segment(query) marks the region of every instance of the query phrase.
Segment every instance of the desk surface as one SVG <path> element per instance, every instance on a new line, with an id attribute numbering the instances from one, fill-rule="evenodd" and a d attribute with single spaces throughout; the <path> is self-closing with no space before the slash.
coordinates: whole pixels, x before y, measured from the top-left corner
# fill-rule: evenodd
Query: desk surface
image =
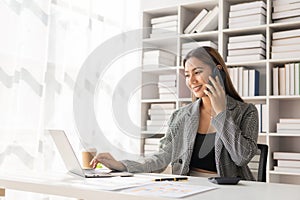
<path id="1" fill-rule="evenodd" d="M 135 200 L 140 200 L 141 196 L 125 194 L 118 191 L 110 191 L 100 190 L 95 187 L 95 185 L 87 185 L 85 179 L 65 174 L 42 174 L 44 175 L 30 174 L 23 175 L 17 174 L 5 174 L 1 173 L 0 178 L 0 187 L 23 191 L 70 197 L 88 200 L 100 199 L 121 200 L 126 200 L 130 199 Z M 188 184 L 217 187 L 217 189 L 182 198 L 180 199 L 189 200 L 206 200 L 204 199 L 210 200 L 214 199 L 223 200 L 245 200 L 264 199 L 264 200 L 271 199 L 269 200 L 295 199 L 300 200 L 300 186 L 296 185 L 282 184 L 242 181 L 237 185 L 217 185 L 209 182 L 207 178 L 193 177 L 189 177 L 189 181 L 185 182 Z M 142 196 L 143 200 L 158 199 L 156 200 L 168 199 L 160 197 Z M 135 177 L 144 176 L 148 174 L 136 174 Z"/>

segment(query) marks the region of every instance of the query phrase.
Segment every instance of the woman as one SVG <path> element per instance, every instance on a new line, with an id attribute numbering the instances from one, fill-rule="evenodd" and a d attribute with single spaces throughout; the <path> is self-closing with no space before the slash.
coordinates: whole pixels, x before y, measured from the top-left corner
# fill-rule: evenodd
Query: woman
<path id="1" fill-rule="evenodd" d="M 247 165 L 257 151 L 258 123 L 258 114 L 254 105 L 245 103 L 243 101 L 234 88 L 229 76 L 225 63 L 218 52 L 214 49 L 209 47 L 198 47 L 188 53 L 183 62 L 185 71 L 186 83 L 196 100 L 192 103 L 175 111 L 170 118 L 168 123 L 169 127 L 165 137 L 161 139 L 159 151 L 153 155 L 138 161 L 122 160 L 124 161 L 117 161 L 108 153 L 101 153 L 96 156 L 91 163 L 94 167 L 99 162 L 111 169 L 133 172 L 161 172 L 171 163 L 173 174 L 200 176 L 240 177 L 246 180 L 255 180 Z"/>

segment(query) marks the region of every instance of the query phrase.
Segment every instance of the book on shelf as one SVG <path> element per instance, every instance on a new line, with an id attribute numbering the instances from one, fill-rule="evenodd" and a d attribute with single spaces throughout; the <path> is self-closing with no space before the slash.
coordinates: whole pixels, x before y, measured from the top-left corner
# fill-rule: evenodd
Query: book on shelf
<path id="1" fill-rule="evenodd" d="M 176 74 L 170 74 L 166 75 L 159 75 L 159 79 L 160 83 L 162 81 L 171 81 L 176 80 Z"/>
<path id="2" fill-rule="evenodd" d="M 291 167 L 300 168 L 300 161 L 294 160 L 278 160 L 277 162 L 277 166 L 280 167 Z"/>
<path id="3" fill-rule="evenodd" d="M 291 173 L 300 173 L 300 168 L 286 167 L 282 167 L 274 166 L 274 171 L 280 172 Z"/>
<path id="4" fill-rule="evenodd" d="M 295 90 L 294 94 L 296 95 L 300 95 L 300 63 L 294 63 L 295 71 L 294 70 L 295 74 Z"/>
<path id="5" fill-rule="evenodd" d="M 267 131 L 267 119 L 268 117 L 267 104 L 261 104 L 261 109 L 262 107 L 261 114 L 261 131 L 262 133 L 266 133 Z"/>
<path id="6" fill-rule="evenodd" d="M 243 91 L 242 95 L 246 97 L 249 96 L 249 70 L 244 70 L 243 73 Z"/>
<path id="7" fill-rule="evenodd" d="M 292 29 L 294 30 L 278 31 L 273 33 L 272 36 L 273 40 L 286 38 L 299 37 L 300 35 L 300 29 Z"/>
<path id="8" fill-rule="evenodd" d="M 154 115 L 153 113 L 151 116 L 150 114 L 150 119 L 155 121 L 156 120 L 169 120 L 169 119 L 171 115 L 172 114 L 166 114 L 164 115 L 160 114 L 156 114 Z"/>
<path id="9" fill-rule="evenodd" d="M 176 80 L 168 80 L 164 81 L 162 80 L 158 82 L 158 88 L 163 87 L 176 87 Z"/>
<path id="10" fill-rule="evenodd" d="M 258 123 L 259 127 L 258 128 L 258 132 L 261 133 L 262 131 L 262 125 L 261 127 L 262 123 L 262 104 L 255 104 L 255 106 L 258 112 Z"/>
<path id="11" fill-rule="evenodd" d="M 286 85 L 285 91 L 286 95 L 289 95 L 290 93 L 290 66 L 288 63 L 284 65 L 285 67 L 285 82 L 286 80 L 285 87 Z"/>
<path id="12" fill-rule="evenodd" d="M 252 55 L 248 54 L 250 55 L 233 56 L 227 56 L 227 62 L 242 62 L 253 61 L 257 61 L 265 59 L 265 56 L 264 56 L 260 54 L 250 54 Z"/>
<path id="13" fill-rule="evenodd" d="M 257 21 L 249 21 L 245 22 L 229 23 L 228 25 L 230 29 L 239 28 L 243 28 L 247 27 L 256 26 L 262 25 L 266 23 L 265 18 L 263 20 Z"/>
<path id="14" fill-rule="evenodd" d="M 199 33 L 205 31 L 210 31 L 215 30 L 218 26 L 218 19 L 219 7 L 217 6 L 216 5 L 213 9 L 208 12 L 205 16 L 195 27 L 192 31 L 194 34 L 194 32 Z"/>
<path id="15" fill-rule="evenodd" d="M 154 58 L 144 58 L 143 61 L 143 66 L 147 66 L 147 65 L 160 67 L 169 66 L 174 66 L 175 64 L 175 59 L 161 57 L 158 57 Z"/>
<path id="16" fill-rule="evenodd" d="M 258 96 L 259 94 L 259 71 L 258 71 L 254 69 L 250 69 L 249 72 L 249 96 Z"/>
<path id="17" fill-rule="evenodd" d="M 178 15 L 167 15 L 169 16 L 156 17 L 151 19 L 151 24 L 155 24 L 165 22 L 174 21 L 178 20 Z"/>
<path id="18" fill-rule="evenodd" d="M 198 14 L 190 23 L 185 29 L 184 32 L 186 34 L 192 33 L 192 31 L 195 27 L 205 16 L 208 12 L 208 10 L 206 9 L 202 9 Z"/>
<path id="19" fill-rule="evenodd" d="M 299 123 L 300 125 L 300 118 L 280 118 L 279 121 L 279 123 L 297 123 L 295 124 Z"/>
<path id="20" fill-rule="evenodd" d="M 176 94 L 176 89 L 178 88 L 174 87 L 159 87 L 159 93 L 161 94 L 165 93 L 169 93 Z"/>
<path id="21" fill-rule="evenodd" d="M 259 41 L 254 41 L 240 42 L 232 43 L 228 43 L 228 49 L 230 50 L 234 49 L 238 49 L 255 48 L 260 48 L 260 47 L 264 49 L 265 49 L 266 45 L 263 41 L 257 40 Z"/>
<path id="22" fill-rule="evenodd" d="M 238 92 L 241 96 L 243 93 L 243 89 L 244 85 L 243 87 L 244 73 L 242 72 L 246 69 L 243 67 L 238 67 L 238 84 L 239 82 L 238 86 L 237 90 L 238 88 Z"/>
<path id="23" fill-rule="evenodd" d="M 147 122 L 147 126 L 165 126 L 167 124 L 167 120 L 147 120 L 146 124 Z"/>
<path id="24" fill-rule="evenodd" d="M 229 20 L 229 25 L 232 25 L 236 23 L 240 23 L 251 22 L 253 21 L 254 22 L 260 21 L 258 22 L 265 22 L 265 20 L 266 16 L 262 14 L 253 14 L 255 15 L 251 15 L 236 17 L 230 17 Z"/>
<path id="25" fill-rule="evenodd" d="M 266 3 L 263 1 L 254 1 L 255 2 L 238 3 L 240 4 L 231 5 L 230 7 L 230 11 L 249 10 L 247 9 L 258 8 L 262 8 L 266 9 Z"/>
<path id="26" fill-rule="evenodd" d="M 154 133 L 159 133 L 166 132 L 168 128 L 167 126 L 155 126 L 151 125 L 153 126 L 147 126 L 147 131 L 150 131 Z"/>
<path id="27" fill-rule="evenodd" d="M 274 46 L 287 45 L 291 45 L 300 44 L 300 37 L 294 37 L 290 38 L 286 38 L 274 40 L 272 40 L 272 45 Z"/>
<path id="28" fill-rule="evenodd" d="M 299 135 L 300 134 L 300 130 L 294 129 L 286 130 L 288 129 L 277 129 L 277 133 L 282 134 L 290 134 Z"/>
<path id="29" fill-rule="evenodd" d="M 144 56 L 144 58 L 155 58 L 160 57 L 164 58 L 175 59 L 176 57 L 176 55 L 170 52 L 161 50 L 150 50 L 152 51 L 147 51 L 143 52 Z"/>
<path id="30" fill-rule="evenodd" d="M 152 28 L 152 29 L 151 33 L 154 34 L 162 34 L 172 32 L 174 32 L 176 35 L 177 31 L 177 26 L 173 26 L 171 27 L 157 28 Z"/>
<path id="31" fill-rule="evenodd" d="M 295 67 L 294 63 L 289 63 L 290 71 L 289 78 L 290 90 L 289 94 L 292 95 L 294 95 L 295 87 Z"/>
<path id="32" fill-rule="evenodd" d="M 177 99 L 177 97 L 175 93 L 160 93 L 159 95 L 159 99 Z"/>
<path id="33" fill-rule="evenodd" d="M 241 42 L 256 41 L 261 41 L 266 42 L 265 36 L 262 34 L 254 34 L 250 35 L 238 36 L 233 36 L 229 37 L 229 43 L 237 43 Z"/>
<path id="34" fill-rule="evenodd" d="M 168 115 L 172 114 L 175 110 L 176 109 L 165 109 L 161 110 L 153 109 L 155 110 L 151 109 L 148 109 L 148 114 L 152 116 L 153 115 Z"/>
<path id="35" fill-rule="evenodd" d="M 300 57 L 300 51 L 291 51 L 289 52 L 271 52 L 271 55 L 272 59 L 284 59 L 288 58 L 293 59 L 291 58 L 296 58 Z"/>
<path id="36" fill-rule="evenodd" d="M 288 5 L 291 4 L 292 5 L 296 3 L 299 3 L 299 0 L 275 0 L 271 3 L 273 3 L 273 7 L 278 6 Z"/>
<path id="37" fill-rule="evenodd" d="M 259 162 L 260 160 L 260 155 L 254 155 L 252 159 L 251 158 L 251 162 Z"/>
<path id="38" fill-rule="evenodd" d="M 145 138 L 145 144 L 148 144 L 159 145 L 161 138 Z"/>
<path id="39" fill-rule="evenodd" d="M 279 95 L 279 67 L 274 67 L 273 70 L 273 95 Z"/>
<path id="40" fill-rule="evenodd" d="M 283 45 L 273 45 L 272 48 L 272 52 L 285 52 L 296 51 L 300 51 L 300 42 L 299 44 Z"/>
<path id="41" fill-rule="evenodd" d="M 169 32 L 161 33 L 151 33 L 150 36 L 151 39 L 156 38 L 161 38 L 174 37 L 178 34 L 177 33 L 173 31 L 172 32 L 168 31 Z"/>
<path id="42" fill-rule="evenodd" d="M 273 159 L 276 160 L 300 160 L 300 153 L 294 152 L 273 152 Z"/>
<path id="43" fill-rule="evenodd" d="M 296 17 L 300 16 L 300 8 L 298 9 L 289 10 L 278 12 L 273 12 L 272 14 L 272 18 L 273 20 L 285 18 L 292 17 Z"/>
<path id="44" fill-rule="evenodd" d="M 289 17 L 291 18 L 286 18 L 282 19 L 274 20 L 274 22 L 279 23 L 295 22 L 299 22 L 300 18 L 300 17 Z"/>
<path id="45" fill-rule="evenodd" d="M 183 43 L 182 45 L 182 49 L 186 49 L 190 51 L 191 50 L 198 47 L 203 46 L 208 46 L 212 47 L 216 49 L 218 49 L 218 47 L 216 43 L 212 41 L 198 41 L 196 42 L 191 42 Z"/>
<path id="46" fill-rule="evenodd" d="M 235 17 L 245 16 L 257 14 L 262 14 L 266 16 L 266 9 L 262 7 L 255 7 L 257 8 L 253 8 L 245 10 L 230 11 L 229 14 L 229 16 L 230 18 Z"/>
<path id="47" fill-rule="evenodd" d="M 300 123 L 277 123 L 277 131 L 278 129 L 281 130 L 298 130 L 300 133 Z"/>
<path id="48" fill-rule="evenodd" d="M 144 146 L 144 150 L 147 151 L 158 151 L 159 148 L 158 145 L 150 144 L 145 144 Z"/>
<path id="49" fill-rule="evenodd" d="M 266 53 L 265 49 L 261 48 L 251 48 L 247 49 L 238 49 L 228 50 L 228 56 L 239 56 L 246 55 L 259 54 L 265 56 L 266 54 Z"/>
<path id="50" fill-rule="evenodd" d="M 155 109 L 160 109 L 158 110 L 165 109 L 175 109 L 176 107 L 175 103 L 151 103 L 150 108 L 154 110 Z"/>
<path id="51" fill-rule="evenodd" d="M 178 23 L 177 20 L 173 20 L 175 21 L 170 21 L 162 23 L 153 24 L 152 27 L 152 29 L 169 28 L 167 27 L 177 27 Z"/>
<path id="52" fill-rule="evenodd" d="M 286 87 L 285 82 L 286 84 L 285 76 L 286 78 L 285 73 L 285 68 L 281 67 L 283 68 L 279 68 L 279 94 L 282 95 L 286 95 Z"/>

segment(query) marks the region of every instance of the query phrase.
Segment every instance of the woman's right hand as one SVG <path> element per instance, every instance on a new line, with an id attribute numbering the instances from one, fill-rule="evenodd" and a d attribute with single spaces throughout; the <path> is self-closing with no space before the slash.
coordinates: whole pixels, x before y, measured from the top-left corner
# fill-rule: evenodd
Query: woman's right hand
<path id="1" fill-rule="evenodd" d="M 126 171 L 126 167 L 119 161 L 115 160 L 113 156 L 109 153 L 99 153 L 98 155 L 94 157 L 90 164 L 94 169 L 97 165 L 99 163 L 103 164 L 103 165 L 112 170 L 122 171 Z"/>

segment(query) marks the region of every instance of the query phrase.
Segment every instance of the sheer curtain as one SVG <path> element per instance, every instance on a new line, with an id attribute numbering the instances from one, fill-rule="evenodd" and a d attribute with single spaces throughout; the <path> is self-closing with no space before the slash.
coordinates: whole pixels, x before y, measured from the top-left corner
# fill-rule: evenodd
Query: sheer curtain
<path id="1" fill-rule="evenodd" d="M 29 170 L 50 170 L 56 168 L 61 168 L 62 164 L 61 160 L 55 152 L 51 138 L 43 131 L 48 128 L 65 129 L 76 151 L 80 151 L 80 143 L 76 134 L 76 128 L 74 124 L 73 107 L 73 91 L 77 75 L 83 63 L 89 54 L 99 45 L 113 36 L 125 31 L 139 27 L 139 0 L 112 0 L 108 1 L 96 0 L 0 0 L 0 24 L 1 28 L 0 37 L 0 170 L 13 169 L 24 171 Z M 128 138 L 127 140 L 120 141 L 120 145 L 126 147 L 131 146 L 131 152 L 138 151 L 138 140 Z M 111 80 L 119 79 L 126 71 L 126 67 L 120 67 L 118 72 L 109 75 Z"/>

